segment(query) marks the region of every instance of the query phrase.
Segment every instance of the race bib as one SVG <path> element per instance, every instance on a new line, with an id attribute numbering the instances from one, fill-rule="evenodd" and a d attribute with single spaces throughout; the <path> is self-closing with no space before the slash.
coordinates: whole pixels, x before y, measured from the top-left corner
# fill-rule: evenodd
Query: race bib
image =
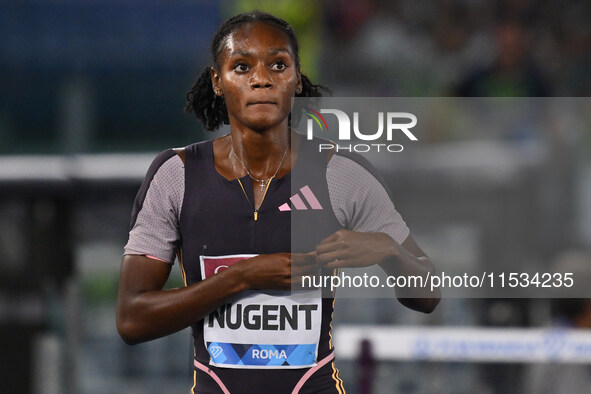
<path id="1" fill-rule="evenodd" d="M 322 312 L 321 293 L 319 289 L 299 291 L 245 291 L 218 308 L 204 319 L 204 343 L 210 355 L 210 364 L 221 367 L 234 368 L 302 368 L 315 366 L 320 335 Z M 221 256 L 200 256 L 202 278 L 206 279 L 242 260 L 256 256 L 251 254 Z"/>

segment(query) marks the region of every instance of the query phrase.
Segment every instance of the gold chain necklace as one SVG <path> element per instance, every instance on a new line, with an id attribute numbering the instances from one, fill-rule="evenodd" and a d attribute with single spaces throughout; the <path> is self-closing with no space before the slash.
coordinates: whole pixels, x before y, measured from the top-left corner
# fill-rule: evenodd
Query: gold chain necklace
<path id="1" fill-rule="evenodd" d="M 241 164 L 251 179 L 256 182 L 260 184 L 260 192 L 265 191 L 267 185 L 277 174 L 283 163 L 287 153 L 289 146 L 287 147 L 279 164 L 275 172 L 270 178 L 261 180 L 253 177 L 245 164 L 237 155 L 233 147 L 233 139 L 230 133 L 231 143 L 231 151 L 234 156 Z"/>

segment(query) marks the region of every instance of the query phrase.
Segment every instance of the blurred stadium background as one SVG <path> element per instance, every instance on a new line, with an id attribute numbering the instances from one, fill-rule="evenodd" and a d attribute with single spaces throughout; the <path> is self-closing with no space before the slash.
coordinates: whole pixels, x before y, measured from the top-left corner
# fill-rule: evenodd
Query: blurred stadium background
<path id="1" fill-rule="evenodd" d="M 126 241 L 132 202 L 142 177 L 156 151 L 212 137 L 184 112 L 184 95 L 198 73 L 209 61 L 208 44 L 219 22 L 236 12 L 257 8 L 280 15 L 293 25 L 301 41 L 303 72 L 332 89 L 334 96 L 444 97 L 449 96 L 587 97 L 591 91 L 591 4 L 587 1 L 452 0 L 416 2 L 411 0 L 293 1 L 22 0 L 0 2 L 0 321 L 0 374 L 3 393 L 187 393 L 191 379 L 189 332 L 128 348 L 116 334 L 114 306 L 122 248 Z M 564 263 L 586 271 L 591 263 L 591 121 L 585 123 L 567 133 L 543 133 L 533 129 L 494 134 L 434 132 L 420 139 L 430 155 L 407 160 L 401 169 L 382 169 L 393 188 L 397 206 L 432 259 L 478 264 L 482 261 L 534 261 L 547 268 Z M 567 327 L 585 335 L 591 326 L 591 308 L 586 300 L 510 299 L 445 299 L 434 314 L 426 316 L 411 312 L 387 300 L 343 300 L 334 317 L 345 341 L 339 365 L 349 393 L 582 393 L 591 391 L 591 365 L 530 354 L 495 361 L 486 350 L 470 354 L 473 360 L 399 350 L 421 326 L 425 335 L 446 334 L 450 342 L 475 334 L 490 338 L 500 332 L 514 343 L 544 334 L 538 328 Z M 482 164 L 501 149 L 509 176 L 499 178 Z M 467 142 L 485 140 L 477 153 L 462 157 Z M 539 146 L 545 154 L 531 158 L 518 147 Z M 398 333 L 376 344 L 379 328 Z M 176 268 L 168 286 L 181 285 L 180 274 Z"/>

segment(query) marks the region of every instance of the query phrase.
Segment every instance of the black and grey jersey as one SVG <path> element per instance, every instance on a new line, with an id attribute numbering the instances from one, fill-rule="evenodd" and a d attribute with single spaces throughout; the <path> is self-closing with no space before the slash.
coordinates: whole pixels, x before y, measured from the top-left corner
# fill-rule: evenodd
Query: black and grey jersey
<path id="1" fill-rule="evenodd" d="M 234 263 L 257 254 L 312 251 L 322 239 L 342 228 L 368 232 L 385 232 L 401 244 L 409 234 L 408 229 L 392 203 L 385 186 L 370 164 L 358 157 L 336 154 L 328 161 L 326 155 L 317 152 L 317 141 L 302 142 L 297 162 L 284 178 L 272 179 L 255 221 L 251 202 L 254 198 L 250 176 L 230 181 L 216 171 L 213 159 L 213 141 L 208 141 L 187 146 L 185 163 L 171 150 L 160 153 L 150 168 L 135 202 L 129 241 L 125 248 L 125 254 L 141 254 L 169 262 L 177 255 L 187 285 L 203 280 Z M 226 392 L 308 392 L 339 393 L 344 391 L 332 359 L 331 326 L 334 298 L 318 293 L 248 291 L 234 298 L 206 317 L 192 325 L 195 347 L 196 382 L 193 393 Z"/>

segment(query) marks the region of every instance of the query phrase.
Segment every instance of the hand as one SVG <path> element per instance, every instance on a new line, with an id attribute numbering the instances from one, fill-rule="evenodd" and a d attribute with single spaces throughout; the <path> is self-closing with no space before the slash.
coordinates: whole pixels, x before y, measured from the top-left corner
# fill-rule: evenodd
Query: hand
<path id="1" fill-rule="evenodd" d="M 346 230 L 339 230 L 320 242 L 316 249 L 317 259 L 318 263 L 328 268 L 351 267 L 364 267 L 380 263 L 398 253 L 397 245 L 395 241 L 385 233 L 365 233 Z"/>
<path id="2" fill-rule="evenodd" d="M 315 252 L 294 254 L 288 253 L 262 254 L 242 261 L 232 266 L 242 270 L 242 276 L 251 289 L 271 289 L 290 290 L 293 285 L 297 285 L 301 283 L 301 276 L 315 274 L 318 268 Z"/>

